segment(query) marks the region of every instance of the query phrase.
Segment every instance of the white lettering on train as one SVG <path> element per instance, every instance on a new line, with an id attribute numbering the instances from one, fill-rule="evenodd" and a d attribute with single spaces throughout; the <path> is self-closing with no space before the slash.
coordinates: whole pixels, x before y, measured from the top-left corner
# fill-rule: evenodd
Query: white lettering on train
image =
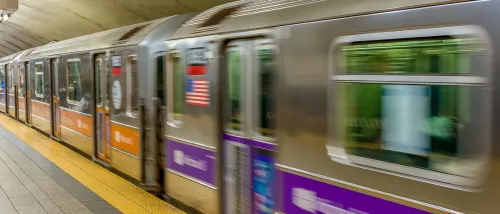
<path id="1" fill-rule="evenodd" d="M 206 161 L 202 160 L 197 160 L 194 158 L 184 154 L 184 152 L 179 150 L 174 150 L 174 162 L 181 166 L 186 165 L 203 171 L 207 171 L 207 165 Z"/>
<path id="2" fill-rule="evenodd" d="M 115 131 L 115 140 L 118 142 L 122 142 L 127 144 L 132 145 L 132 143 L 133 143 L 131 138 L 128 138 L 122 135 L 119 131 Z"/>
<path id="3" fill-rule="evenodd" d="M 309 190 L 301 188 L 292 188 L 293 196 L 292 201 L 293 199 L 293 204 L 297 206 L 303 210 L 307 211 L 311 213 L 315 213 L 319 212 L 327 214 L 355 214 L 359 212 L 351 212 L 352 209 L 345 210 L 345 209 L 338 207 L 343 205 L 339 204 L 336 206 L 332 204 L 336 204 L 329 200 L 318 197 L 316 192 Z"/>

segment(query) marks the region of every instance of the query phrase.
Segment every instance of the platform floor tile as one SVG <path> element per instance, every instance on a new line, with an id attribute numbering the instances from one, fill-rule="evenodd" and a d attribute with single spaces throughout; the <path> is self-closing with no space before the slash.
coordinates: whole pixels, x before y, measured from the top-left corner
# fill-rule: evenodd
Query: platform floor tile
<path id="1" fill-rule="evenodd" d="M 183 213 L 178 209 L 148 193 L 117 175 L 76 153 L 68 148 L 54 141 L 25 125 L 0 113 L 0 213 L 5 214 L 32 213 L 65 214 L 82 213 L 108 214 L 119 213 L 160 213 L 164 214 L 177 213 Z"/>

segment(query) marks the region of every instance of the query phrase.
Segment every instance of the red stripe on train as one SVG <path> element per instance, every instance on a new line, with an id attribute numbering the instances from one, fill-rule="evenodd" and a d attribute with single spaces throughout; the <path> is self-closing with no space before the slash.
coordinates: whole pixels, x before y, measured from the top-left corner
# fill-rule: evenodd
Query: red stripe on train
<path id="1" fill-rule="evenodd" d="M 195 65 L 193 66 L 188 66 L 188 72 L 187 70 L 188 75 L 205 75 L 206 73 L 206 66 L 202 65 Z"/>
<path id="2" fill-rule="evenodd" d="M 112 74 L 115 75 L 120 75 L 121 73 L 121 67 L 113 67 L 112 70 Z"/>

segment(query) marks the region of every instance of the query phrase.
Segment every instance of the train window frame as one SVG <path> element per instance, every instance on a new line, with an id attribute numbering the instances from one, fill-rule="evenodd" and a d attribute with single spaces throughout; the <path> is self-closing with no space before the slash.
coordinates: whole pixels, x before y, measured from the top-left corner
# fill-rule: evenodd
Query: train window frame
<path id="1" fill-rule="evenodd" d="M 167 88 L 167 123 L 170 127 L 179 128 L 182 126 L 184 117 L 185 106 L 185 85 L 182 88 L 184 88 L 182 93 L 181 104 L 183 106 L 180 115 L 175 116 L 175 107 L 176 101 L 174 97 L 175 89 L 174 91 L 175 85 L 174 86 L 175 78 L 173 60 L 175 57 L 179 58 L 180 65 L 182 73 L 182 82 L 184 83 L 186 79 L 186 74 L 185 70 L 186 68 L 185 61 L 185 57 L 182 51 L 174 48 L 168 51 L 167 56 L 165 61 L 166 63 L 166 72 L 167 82 L 166 80 Z"/>
<path id="2" fill-rule="evenodd" d="M 468 26 L 458 26 L 379 32 L 336 37 L 330 46 L 328 61 L 329 76 L 328 85 L 328 139 L 326 145 L 329 157 L 335 162 L 356 167 L 430 183 L 463 190 L 473 188 L 485 181 L 490 159 L 488 152 L 491 147 L 490 131 L 492 102 L 488 99 L 492 96 L 491 87 L 490 79 L 492 74 L 491 43 L 486 31 L 477 26 L 466 25 Z M 427 168 L 419 168 L 415 166 L 389 162 L 387 159 L 381 160 L 350 154 L 346 151 L 345 134 L 337 128 L 342 121 L 336 118 L 344 118 L 340 113 L 341 106 L 336 105 L 342 98 L 340 85 L 345 83 L 403 85 L 470 86 L 479 86 L 482 90 L 481 94 L 482 100 L 487 102 L 483 105 L 475 105 L 471 104 L 467 107 L 483 112 L 484 121 L 480 125 L 487 128 L 480 129 L 481 133 L 473 133 L 474 137 L 481 136 L 479 165 L 477 171 L 472 177 L 438 171 L 432 171 Z M 487 54 L 484 58 L 483 71 L 472 73 L 453 73 L 453 75 L 434 75 L 422 73 L 412 74 L 348 74 L 345 70 L 346 65 L 340 48 L 355 42 L 383 42 L 389 40 L 424 38 L 429 38 L 439 36 L 448 36 L 454 38 L 480 38 Z M 461 139 L 457 144 L 459 152 L 461 145 L 471 143 Z"/>
<path id="3" fill-rule="evenodd" d="M 42 61 L 39 61 L 34 63 L 33 70 L 35 82 L 35 97 L 40 98 L 44 98 L 45 88 L 44 69 L 44 65 Z M 38 83 L 40 82 L 38 81 L 41 76 L 42 84 L 42 92 L 40 93 L 37 92 L 37 88 L 39 87 Z M 36 69 L 37 65 L 40 65 L 41 70 L 37 72 Z"/>
<path id="4" fill-rule="evenodd" d="M 138 90 L 139 86 L 139 80 L 137 82 L 138 85 L 135 87 L 133 86 L 132 77 L 132 61 L 136 61 L 137 76 L 138 80 L 140 77 L 139 78 L 140 71 L 138 63 L 139 63 L 138 56 L 137 54 L 131 54 L 127 56 L 126 61 L 126 93 L 127 97 L 126 102 L 126 115 L 133 118 L 137 118 L 139 115 L 139 106 L 138 104 L 140 96 L 140 91 Z M 137 100 L 133 100 L 132 98 L 133 90 L 137 90 Z M 132 105 L 135 105 L 133 104 L 137 105 L 137 110 L 133 110 Z"/>
<path id="5" fill-rule="evenodd" d="M 262 91 L 261 82 L 261 70 L 259 64 L 259 51 L 264 50 L 271 50 L 273 54 L 274 60 L 274 66 L 272 75 L 271 92 L 272 94 L 276 94 L 276 80 L 278 65 L 277 61 L 278 51 L 278 47 L 274 41 L 270 39 L 261 39 L 255 41 L 252 46 L 253 55 L 252 59 L 253 69 L 252 70 L 253 80 L 252 84 L 255 90 L 252 90 L 253 108 L 253 118 L 252 133 L 253 137 L 263 141 L 271 142 L 275 141 L 276 133 L 276 100 L 273 101 L 273 116 L 274 127 L 271 136 L 266 136 L 261 133 L 261 121 L 262 101 L 260 96 Z"/>
<path id="6" fill-rule="evenodd" d="M 83 96 L 82 97 L 82 92 L 80 89 L 80 100 L 74 100 L 70 99 L 69 92 L 70 94 L 69 88 L 70 82 L 69 77 L 70 79 L 70 71 L 69 64 L 72 63 L 77 62 L 79 66 L 78 67 L 79 71 L 78 76 L 80 88 L 82 88 L 81 74 L 82 70 L 82 66 L 81 59 L 79 58 L 70 58 L 66 60 L 66 84 L 67 89 L 66 92 L 66 100 L 68 104 L 77 105 L 77 106 L 81 106 L 81 105 L 80 101 Z"/>

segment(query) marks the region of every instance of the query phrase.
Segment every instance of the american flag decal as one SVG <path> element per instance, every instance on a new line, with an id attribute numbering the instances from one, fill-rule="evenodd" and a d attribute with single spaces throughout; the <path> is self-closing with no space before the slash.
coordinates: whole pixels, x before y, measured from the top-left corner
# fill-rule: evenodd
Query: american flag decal
<path id="1" fill-rule="evenodd" d="M 186 103 L 189 104 L 199 106 L 208 106 L 210 103 L 209 85 L 209 81 L 207 80 L 198 79 L 194 80 L 192 79 L 188 79 L 187 85 L 186 96 Z"/>

